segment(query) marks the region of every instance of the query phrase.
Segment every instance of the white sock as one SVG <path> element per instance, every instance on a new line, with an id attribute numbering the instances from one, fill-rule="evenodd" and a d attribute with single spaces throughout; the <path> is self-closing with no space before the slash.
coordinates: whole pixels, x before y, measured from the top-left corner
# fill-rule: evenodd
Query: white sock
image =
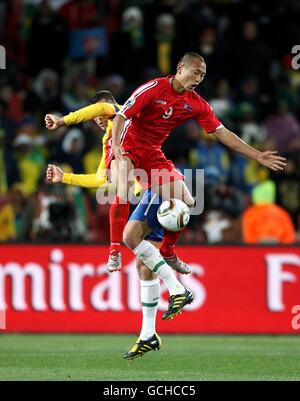
<path id="1" fill-rule="evenodd" d="M 174 295 L 181 294 L 185 292 L 185 288 L 177 279 L 170 266 L 165 262 L 158 249 L 153 245 L 144 239 L 133 251 L 136 256 L 140 258 L 149 269 L 156 273 L 158 277 L 162 279 L 169 291 L 170 295 Z"/>
<path id="2" fill-rule="evenodd" d="M 141 280 L 141 299 L 143 319 L 142 324 L 142 329 L 140 335 L 140 339 L 145 341 L 151 338 L 155 334 L 156 330 L 156 316 L 157 312 L 160 293 L 160 284 L 159 279 L 153 279 L 155 280 L 145 281 Z"/>

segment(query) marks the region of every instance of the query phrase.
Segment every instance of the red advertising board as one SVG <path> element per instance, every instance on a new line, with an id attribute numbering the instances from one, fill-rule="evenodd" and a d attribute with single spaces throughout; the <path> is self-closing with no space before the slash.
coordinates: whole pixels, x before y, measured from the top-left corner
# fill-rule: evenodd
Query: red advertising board
<path id="1" fill-rule="evenodd" d="M 141 310 L 139 296 L 139 281 L 136 270 L 134 256 L 129 250 L 124 249 L 122 272 L 110 274 L 106 272 L 107 247 L 92 245 L 0 245 L 0 309 L 6 332 L 43 332 L 138 333 L 141 325 Z M 300 249 L 296 247 L 178 247 L 178 253 L 184 260 L 192 265 L 193 273 L 187 276 L 178 276 L 183 284 L 192 291 L 195 297 L 194 303 L 186 307 L 183 313 L 172 321 L 162 321 L 161 317 L 168 304 L 168 293 L 162 283 L 161 289 L 160 310 L 158 314 L 157 327 L 160 333 L 300 333 Z"/>

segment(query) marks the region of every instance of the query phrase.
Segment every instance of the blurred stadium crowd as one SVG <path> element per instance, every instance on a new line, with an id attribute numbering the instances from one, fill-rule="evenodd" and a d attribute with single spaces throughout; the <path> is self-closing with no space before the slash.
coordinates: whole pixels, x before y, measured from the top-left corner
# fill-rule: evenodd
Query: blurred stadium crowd
<path id="1" fill-rule="evenodd" d="M 300 41 L 299 1 L 283 1 L 264 2 L 258 1 L 134 0 L 55 0 L 51 1 L 29 0 L 0 1 L 0 44 L 6 48 L 6 70 L 0 70 L 0 241 L 93 241 L 108 242 L 108 206 L 97 205 L 94 191 L 60 185 L 50 185 L 44 182 L 45 168 L 48 162 L 61 165 L 64 171 L 79 173 L 95 173 L 100 159 L 102 133 L 94 123 L 61 129 L 54 133 L 46 132 L 43 121 L 44 115 L 49 112 L 65 114 L 88 104 L 88 100 L 96 90 L 110 89 L 121 104 L 137 85 L 155 77 L 175 72 L 177 59 L 186 51 L 198 51 L 207 61 L 207 77 L 197 90 L 212 106 L 223 123 L 246 141 L 259 149 L 276 149 L 289 160 L 287 167 L 283 173 L 271 173 L 253 161 L 231 152 L 203 132 L 192 120 L 173 133 L 165 145 L 165 152 L 179 168 L 205 168 L 205 212 L 200 216 L 194 216 L 182 239 L 183 243 L 201 243 L 271 242 L 292 243 L 300 240 L 300 70 L 293 70 L 291 48 Z"/>

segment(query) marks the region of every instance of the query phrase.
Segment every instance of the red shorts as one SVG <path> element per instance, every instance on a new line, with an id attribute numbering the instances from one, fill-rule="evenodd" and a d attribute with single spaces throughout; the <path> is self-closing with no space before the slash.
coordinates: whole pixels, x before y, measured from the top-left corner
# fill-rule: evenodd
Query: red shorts
<path id="1" fill-rule="evenodd" d="M 143 147 L 140 148 L 136 147 L 132 149 L 128 146 L 123 145 L 126 155 L 133 163 L 135 170 L 135 176 L 139 181 L 142 187 L 145 189 L 155 185 L 162 185 L 166 183 L 184 179 L 184 175 L 176 169 L 172 161 L 167 159 L 161 149 L 147 149 Z M 114 157 L 112 150 L 109 144 L 106 145 L 106 167 L 109 168 L 110 164 Z"/>

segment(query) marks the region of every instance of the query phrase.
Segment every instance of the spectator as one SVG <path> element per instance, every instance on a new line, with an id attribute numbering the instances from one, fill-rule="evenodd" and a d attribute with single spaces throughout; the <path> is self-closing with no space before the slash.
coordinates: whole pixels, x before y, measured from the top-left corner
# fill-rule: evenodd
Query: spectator
<path id="1" fill-rule="evenodd" d="M 241 236 L 241 230 L 240 223 L 239 219 L 234 218 L 220 211 L 210 211 L 205 215 L 203 225 L 203 229 L 206 235 L 206 240 L 209 244 L 228 243 L 239 243 Z"/>
<path id="2" fill-rule="evenodd" d="M 269 170 L 262 166 L 255 160 L 250 160 L 241 155 L 237 154 L 233 152 L 229 152 L 230 162 L 230 170 L 228 180 L 228 184 L 236 188 L 241 191 L 245 194 L 249 195 L 254 186 L 269 177 Z"/>
<path id="3" fill-rule="evenodd" d="M 17 124 L 24 118 L 24 113 L 23 100 L 24 94 L 20 91 L 16 90 L 10 85 L 4 85 L 1 89 L 0 85 L 0 100 L 4 103 L 5 107 L 5 115 L 8 119 Z"/>
<path id="4" fill-rule="evenodd" d="M 16 151 L 17 166 L 20 172 L 20 181 L 23 185 L 26 191 L 27 195 L 34 193 L 38 188 L 39 179 L 45 165 L 45 161 L 43 156 L 39 148 L 34 146 L 34 142 L 32 137 L 24 133 L 20 133 L 16 138 L 13 144 Z"/>
<path id="5" fill-rule="evenodd" d="M 202 54 L 206 61 L 209 66 L 207 70 L 207 75 L 210 81 L 214 82 L 217 79 L 219 79 L 223 77 L 222 70 L 222 63 L 221 65 L 222 52 L 218 45 L 219 43 L 217 39 L 217 32 L 215 28 L 211 26 L 204 29 L 205 30 L 201 29 L 198 33 L 198 45 L 197 49 L 201 55 Z"/>
<path id="6" fill-rule="evenodd" d="M 263 42 L 259 36 L 258 24 L 253 21 L 247 21 L 243 24 L 241 40 L 237 44 L 234 54 L 234 61 L 236 84 L 240 83 L 242 79 L 249 76 L 257 78 L 258 84 L 262 89 L 264 91 L 268 90 L 269 83 L 269 77 L 271 57 L 269 47 Z"/>
<path id="7" fill-rule="evenodd" d="M 9 117 L 6 112 L 7 108 L 6 102 L 2 99 L 1 94 L 1 90 L 0 92 L 0 130 L 4 131 L 5 145 L 8 150 L 11 148 L 11 144 L 15 136 L 17 123 L 13 122 L 15 121 Z"/>
<path id="8" fill-rule="evenodd" d="M 234 106 L 232 99 L 231 93 L 231 89 L 229 83 L 226 79 L 221 79 L 217 84 L 215 91 L 215 97 L 210 100 L 209 102 L 215 113 L 219 119 L 225 122 L 229 120 Z"/>
<path id="9" fill-rule="evenodd" d="M 199 139 L 195 148 L 191 151 L 190 155 L 190 159 L 194 168 L 204 169 L 206 174 L 208 169 L 212 166 L 217 170 L 219 175 L 223 181 L 226 181 L 228 177 L 230 167 L 229 164 L 229 159 L 227 150 L 217 141 L 213 135 L 209 135 L 205 133 L 201 133 Z"/>
<path id="10" fill-rule="evenodd" d="M 13 184 L 19 180 L 19 170 L 15 159 L 13 155 L 8 150 L 5 146 L 5 131 L 0 128 L 0 197 L 7 195 L 9 189 Z"/>
<path id="11" fill-rule="evenodd" d="M 138 82 L 140 77 L 139 75 L 146 65 L 146 56 L 145 39 L 143 25 L 143 15 L 141 10 L 137 7 L 129 7 L 122 13 L 122 21 L 120 29 L 113 35 L 111 42 L 110 70 L 113 72 L 118 72 L 123 76 L 131 83 Z"/>
<path id="12" fill-rule="evenodd" d="M 62 110 L 62 103 L 59 92 L 59 86 L 58 75 L 52 70 L 46 69 L 41 71 L 34 82 L 33 87 L 28 93 L 24 101 L 24 107 L 27 112 L 37 117 L 37 123 L 40 128 L 43 123 L 43 118 L 45 114 L 51 110 Z"/>
<path id="13" fill-rule="evenodd" d="M 57 184 L 55 185 L 44 185 L 38 193 L 31 197 L 24 212 L 22 225 L 20 239 L 25 240 L 47 241 L 62 242 L 78 241 L 83 238 L 85 231 L 84 226 L 78 215 L 73 201 L 68 196 L 64 185 Z"/>
<path id="14" fill-rule="evenodd" d="M 156 65 L 159 71 L 163 76 L 169 74 L 172 68 L 173 52 L 175 44 L 174 42 L 175 36 L 175 18 L 171 14 L 165 13 L 157 15 L 155 27 L 156 29 L 154 36 L 154 48 L 153 54 L 151 58 L 153 60 L 157 59 Z"/>
<path id="15" fill-rule="evenodd" d="M 26 194 L 26 190 L 24 186 L 25 185 L 20 182 L 16 182 L 11 188 L 9 196 L 10 202 L 13 209 L 14 217 L 14 222 L 16 235 L 16 239 L 19 239 L 21 231 L 22 223 L 24 212 L 26 210 L 28 199 Z"/>
<path id="16" fill-rule="evenodd" d="M 227 185 L 223 182 L 218 170 L 211 167 L 206 171 L 205 188 L 205 193 L 206 211 L 203 217 L 203 229 L 206 235 L 206 238 L 209 243 L 232 242 L 239 242 L 241 237 L 241 229 L 240 216 L 244 207 L 242 193 L 235 188 Z"/>
<path id="17" fill-rule="evenodd" d="M 249 104 L 245 103 L 240 109 L 241 115 L 241 121 L 239 125 L 240 135 L 245 142 L 250 144 L 255 147 L 262 148 L 262 144 L 265 143 L 266 137 L 266 132 L 263 126 L 258 123 L 256 118 L 255 111 L 254 107 Z"/>
<path id="18" fill-rule="evenodd" d="M 99 24 L 99 18 L 96 6 L 94 0 L 70 0 L 59 9 L 59 14 L 63 19 L 67 25 L 70 30 L 78 29 L 87 28 L 95 26 Z"/>
<path id="19" fill-rule="evenodd" d="M 83 153 L 85 142 L 83 134 L 81 130 L 77 128 L 71 128 L 66 134 L 63 140 L 62 144 L 62 148 L 64 153 L 63 158 L 60 162 L 64 162 L 72 167 L 73 173 L 81 173 L 83 170 L 83 166 L 82 161 L 83 157 Z"/>
<path id="20" fill-rule="evenodd" d="M 293 152 L 296 149 L 300 150 L 300 125 L 295 116 L 290 113 L 288 106 L 285 102 L 280 102 L 277 106 L 276 114 L 271 116 L 266 119 L 265 124 L 267 134 L 268 146 L 278 149 L 282 153 L 288 154 Z"/>
<path id="21" fill-rule="evenodd" d="M 263 109 L 263 107 L 260 96 L 260 89 L 258 81 L 255 76 L 249 76 L 241 81 L 240 93 L 237 100 L 238 112 L 243 114 L 245 109 L 252 109 L 256 116 L 261 117 Z"/>
<path id="22" fill-rule="evenodd" d="M 8 241 L 13 240 L 16 238 L 16 230 L 14 218 L 14 213 L 13 208 L 9 201 L 9 197 L 1 197 L 0 195 L 0 228 L 1 226 L 0 233 L 0 242 Z"/>
<path id="23" fill-rule="evenodd" d="M 297 225 L 299 221 L 300 209 L 300 151 L 296 151 L 289 155 L 287 166 L 284 171 L 278 174 L 272 174 L 272 179 L 276 182 L 277 188 L 276 199 L 276 203 L 287 211 L 290 215 L 295 225 Z"/>
<path id="24" fill-rule="evenodd" d="M 66 91 L 62 97 L 62 101 L 64 109 L 67 115 L 67 113 L 72 111 L 83 107 L 86 106 L 86 100 L 88 96 L 88 87 L 85 82 L 79 79 L 75 78 L 72 83 L 72 86 L 68 89 L 70 90 Z"/>
<path id="25" fill-rule="evenodd" d="M 52 10 L 48 1 L 42 1 L 38 7 L 36 14 L 33 19 L 30 31 L 28 43 L 28 57 L 30 64 L 30 71 L 33 76 L 39 73 L 42 69 L 47 68 L 53 69 L 59 73 L 62 71 L 62 64 L 67 52 L 68 46 L 68 41 L 66 27 L 64 22 L 61 17 Z"/>
<path id="26" fill-rule="evenodd" d="M 289 244 L 295 242 L 295 229 L 288 213 L 283 209 L 281 207 L 274 204 L 275 196 L 275 190 L 274 183 L 268 181 L 259 185 L 254 189 L 252 197 L 253 202 L 253 206 L 249 207 L 244 213 L 243 218 L 243 236 L 246 243 L 259 244 L 273 243 L 280 244 Z"/>
<path id="27" fill-rule="evenodd" d="M 0 4 L 0 43 L 3 43 L 4 41 L 4 35 L 5 21 L 7 10 L 7 6 L 6 2 L 1 1 Z"/>
<path id="28" fill-rule="evenodd" d="M 126 101 L 128 97 L 128 93 L 126 91 L 126 82 L 124 78 L 120 75 L 118 74 L 114 74 L 109 76 L 105 79 L 103 86 L 104 87 L 111 92 L 118 101 L 121 105 L 122 104 Z"/>
<path id="29" fill-rule="evenodd" d="M 205 193 L 206 205 L 207 211 L 220 211 L 234 218 L 238 218 L 241 214 L 244 208 L 244 199 L 241 192 L 235 188 L 229 186 L 223 182 L 221 177 L 216 169 L 211 168 L 206 172 L 205 189 Z"/>

